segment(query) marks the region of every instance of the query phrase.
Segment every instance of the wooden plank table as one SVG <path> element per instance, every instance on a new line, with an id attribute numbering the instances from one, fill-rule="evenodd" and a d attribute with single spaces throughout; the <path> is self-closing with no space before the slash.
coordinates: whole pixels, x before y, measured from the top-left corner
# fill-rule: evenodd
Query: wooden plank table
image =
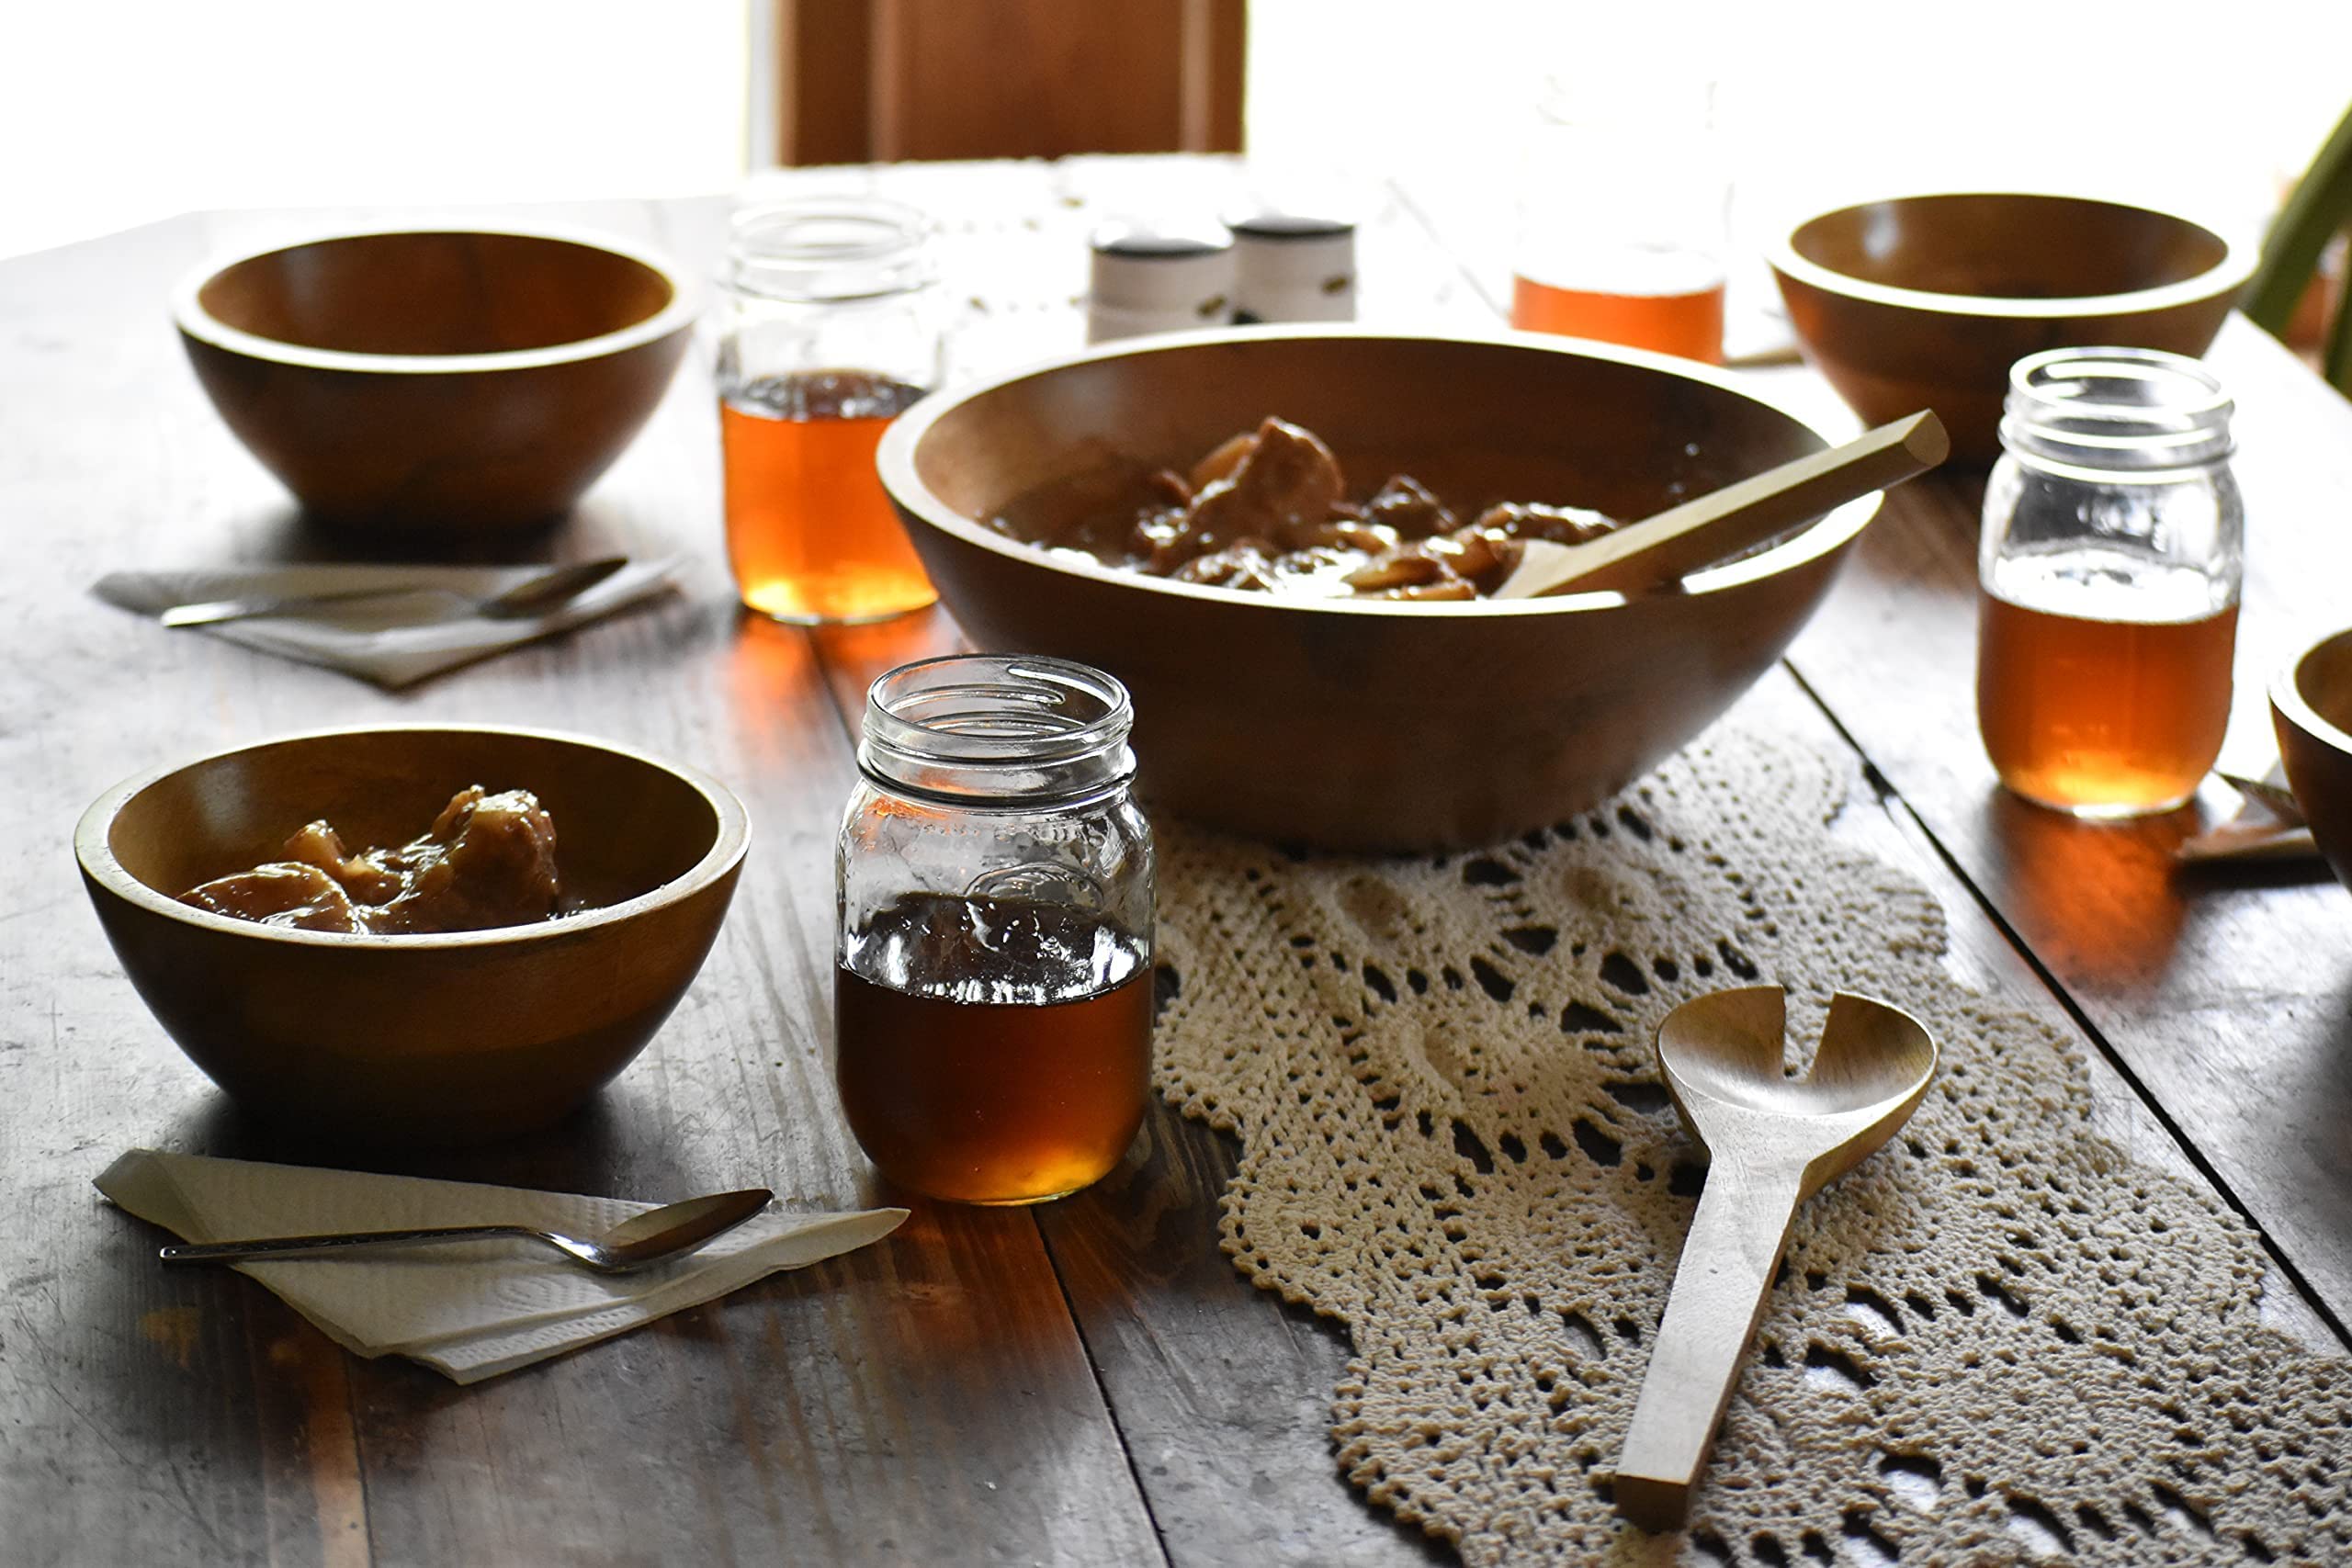
<path id="1" fill-rule="evenodd" d="M 926 1204 L 890 1243 L 757 1286 L 591 1350 L 466 1390 L 403 1360 L 356 1361 L 246 1279 L 153 1267 L 154 1232 L 105 1208 L 88 1181 L 128 1145 L 347 1164 L 242 1122 L 161 1033 L 123 981 L 79 889 L 67 840 L 74 816 L 106 784 L 158 761 L 317 724 L 434 718 L 534 723 L 607 735 L 703 765 L 744 795 L 759 836 L 735 908 L 700 980 L 649 1052 L 580 1118 L 516 1146 L 376 1167 L 574 1190 L 668 1196 L 760 1180 L 814 1204 L 879 1196 L 834 1107 L 828 1069 L 831 828 L 852 776 L 851 725 L 870 675 L 956 641 L 944 615 L 816 635 L 739 620 L 719 553 L 715 422 L 707 370 L 690 365 L 650 430 L 543 552 L 687 551 L 695 560 L 682 595 L 399 696 L 199 637 L 168 634 L 85 595 L 105 570 L 330 552 L 213 417 L 181 362 L 161 303 L 179 275 L 248 235 L 322 227 L 316 214 L 190 218 L 0 265 L 0 505 L 16 547 L 0 594 L 14 656 L 0 672 L 0 1559 L 35 1562 L 1419 1562 L 1448 1554 L 1361 1504 L 1338 1472 L 1323 1427 L 1347 1349 L 1329 1327 L 1251 1289 L 1216 1252 L 1215 1215 L 1231 1149 L 1161 1108 L 1108 1180 L 1064 1203 L 1009 1213 Z M 2164 858 L 2183 824 L 2081 828 L 2012 806 L 1993 791 L 1968 706 L 1975 491 L 1940 478 L 1898 493 L 1821 616 L 1736 717 L 1855 755 L 1882 789 L 1839 829 L 1928 881 L 1952 917 L 1955 970 L 2086 1044 L 2104 1131 L 2142 1158 L 2210 1182 L 2263 1229 L 2277 1261 L 2269 1314 L 2316 1344 L 2339 1343 L 2352 1300 L 2348 896 L 2317 878 L 2178 879 Z M 2260 678 L 2287 649 L 2335 624 L 2330 587 L 2352 555 L 2335 520 L 2352 512 L 2352 410 L 2253 330 L 2233 322 L 2213 361 L 2240 398 L 2252 557 L 2233 761 L 2264 764 Z M 1208 161 L 893 170 L 891 188 L 944 212 L 1000 215 L 950 226 L 951 276 L 989 278 L 961 338 L 966 368 L 1068 341 L 1081 220 L 1122 190 L 1208 190 L 1231 173 Z M 1367 319 L 1491 325 L 1476 239 L 1449 248 L 1395 201 L 1364 233 Z M 708 271 L 725 209 L 705 203 L 616 203 L 546 214 L 650 239 Z M 1019 267 L 989 259 L 1037 210 L 1050 213 Z M 1819 384 L 1793 369 L 1772 377 L 1784 397 L 1820 400 Z"/>

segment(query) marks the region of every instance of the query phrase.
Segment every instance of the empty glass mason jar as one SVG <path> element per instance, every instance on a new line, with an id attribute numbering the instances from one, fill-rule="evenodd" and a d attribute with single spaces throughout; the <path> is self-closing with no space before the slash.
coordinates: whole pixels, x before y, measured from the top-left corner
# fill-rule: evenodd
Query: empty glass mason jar
<path id="1" fill-rule="evenodd" d="M 933 305 L 928 222 L 913 209 L 875 198 L 834 197 L 746 207 L 732 219 L 723 283 L 723 319 L 717 372 L 720 398 L 727 543 L 741 602 L 771 618 L 799 624 L 877 621 L 927 605 L 937 597 L 875 474 L 875 448 L 890 420 L 939 384 L 943 336 Z"/>
<path id="2" fill-rule="evenodd" d="M 2243 503 L 2230 468 L 2232 401 L 2199 362 L 2165 352 L 2124 348 L 2064 348 L 2028 356 L 2013 367 L 2001 430 L 2004 453 L 1987 481 L 1980 556 L 1979 721 L 1985 749 L 2004 784 L 2027 799 L 2083 817 L 2120 818 L 2166 810 L 2186 802 L 2218 755 L 2227 724 L 2243 562 Z"/>
<path id="3" fill-rule="evenodd" d="M 991 1205 L 1036 1202 L 1082 1189 L 1114 1168 L 1147 1110 L 1152 1010 L 1154 852 L 1149 825 L 1130 798 L 1132 705 L 1120 682 L 1084 665 L 1052 659 L 986 655 L 928 660 L 887 673 L 870 688 L 858 755 L 862 777 L 845 809 L 838 847 L 837 1083 L 850 1127 L 875 1165 L 895 1184 L 937 1198 Z"/>

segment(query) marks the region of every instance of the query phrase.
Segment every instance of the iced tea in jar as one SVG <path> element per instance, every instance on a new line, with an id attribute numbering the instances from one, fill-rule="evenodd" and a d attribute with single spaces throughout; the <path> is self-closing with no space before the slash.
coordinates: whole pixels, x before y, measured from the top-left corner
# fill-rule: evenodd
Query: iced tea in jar
<path id="1" fill-rule="evenodd" d="M 1984 747 L 2005 786 L 2032 802 L 2087 818 L 2124 818 L 2167 810 L 2185 803 L 2218 756 L 2227 725 L 2243 560 L 2243 502 L 2230 468 L 2232 401 L 2199 362 L 2157 350 L 2073 347 L 2031 355 L 2014 366 L 2000 433 L 2005 452 L 1987 481 L 1980 556 L 1979 718 Z"/>
<path id="2" fill-rule="evenodd" d="M 1045 658 L 974 655 L 926 660 L 888 672 L 870 688 L 858 754 L 861 777 L 844 813 L 837 856 L 836 1080 L 848 1124 L 871 1160 L 894 1184 L 932 1197 L 980 1204 L 1023 1204 L 1060 1197 L 1094 1182 L 1119 1163 L 1148 1108 L 1152 1012 L 1154 849 L 1148 824 L 1130 797 L 1132 706 L 1118 681 L 1083 665 Z"/>
<path id="3" fill-rule="evenodd" d="M 1713 84 L 1620 60 L 1610 60 L 1549 78 L 1521 167 L 1511 323 L 1517 329 L 1594 339 L 1716 364 L 1723 361 L 1729 189 L 1713 129 Z"/>
<path id="4" fill-rule="evenodd" d="M 724 278 L 725 316 L 718 362 L 727 540 L 730 565 L 744 605 L 774 619 L 798 624 L 873 622 L 922 607 L 937 597 L 875 473 L 875 449 L 889 421 L 938 384 L 942 340 L 933 303 L 927 222 L 915 209 L 877 198 L 791 200 L 745 208 L 732 219 Z"/>

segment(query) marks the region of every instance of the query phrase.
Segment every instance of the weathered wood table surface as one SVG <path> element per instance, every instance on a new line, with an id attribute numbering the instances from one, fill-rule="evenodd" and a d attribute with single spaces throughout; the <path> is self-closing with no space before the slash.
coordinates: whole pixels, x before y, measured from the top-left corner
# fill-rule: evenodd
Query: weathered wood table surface
<path id="1" fill-rule="evenodd" d="M 735 908 L 702 977 L 652 1047 L 586 1113 L 519 1146 L 376 1167 L 649 1199 L 760 1182 L 814 1204 L 880 1197 L 836 1110 L 828 1069 L 832 829 L 853 773 L 850 726 L 872 674 L 956 642 L 945 615 L 817 635 L 739 619 L 720 552 L 715 408 L 706 365 L 691 364 L 646 434 L 538 555 L 687 551 L 695 563 L 679 596 L 400 695 L 144 622 L 87 596 L 106 570 L 331 554 L 211 413 L 182 361 L 163 301 L 187 270 L 255 234 L 318 231 L 331 214 L 190 218 L 0 265 L 0 503 L 10 558 L 0 577 L 0 1562 L 45 1563 L 1415 1562 L 1447 1554 L 1361 1504 L 1336 1468 L 1323 1427 L 1347 1349 L 1326 1326 L 1252 1290 L 1217 1253 L 1215 1208 L 1230 1152 L 1163 1108 L 1103 1185 L 1035 1212 L 924 1206 L 893 1240 L 524 1372 L 463 1390 L 405 1360 L 356 1361 L 242 1276 L 155 1267 L 156 1233 L 102 1204 L 90 1179 L 130 1145 L 345 1164 L 242 1122 L 154 1025 L 119 971 L 77 884 L 68 837 L 86 801 L 131 771 L 289 729 L 401 718 L 519 722 L 615 737 L 707 768 L 746 798 L 758 836 Z M 1894 495 L 1823 614 L 1735 716 L 1860 754 L 1880 794 L 1840 829 L 1927 880 L 1952 917 L 1955 968 L 2085 1043 L 2110 1136 L 2216 1189 L 2268 1238 L 2270 1314 L 2316 1344 L 2340 1346 L 2352 1282 L 2352 897 L 2313 871 L 2184 878 L 2167 859 L 2194 813 L 2124 829 L 2078 826 L 2006 800 L 1975 743 L 1972 700 L 1976 485 L 1937 477 Z M 2233 321 L 2211 361 L 2239 400 L 2251 559 L 2229 762 L 2258 773 L 2270 757 L 2262 686 L 2288 651 L 2352 619 L 2352 409 L 2250 326 Z M 1124 194 L 1138 208 L 1229 176 L 1218 164 L 1161 163 L 893 170 L 893 189 L 944 214 L 967 368 L 1072 344 L 1083 220 Z M 1366 321 L 1492 328 L 1493 252 L 1453 189 L 1390 196 L 1363 239 Z M 686 201 L 529 213 L 635 233 L 711 270 L 725 204 Z M 1759 373 L 1781 396 L 1842 417 L 1807 371 Z"/>

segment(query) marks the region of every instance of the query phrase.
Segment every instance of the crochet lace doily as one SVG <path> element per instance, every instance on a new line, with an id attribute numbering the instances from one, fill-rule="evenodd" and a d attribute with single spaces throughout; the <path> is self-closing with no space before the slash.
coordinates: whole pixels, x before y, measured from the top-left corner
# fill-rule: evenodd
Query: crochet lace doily
<path id="1" fill-rule="evenodd" d="M 1373 1501 L 1455 1543 L 1467 1562 L 1672 1559 L 1717 1563 L 2352 1562 L 2346 1495 L 2352 1448 L 2352 1364 L 2311 1353 L 2258 1323 L 2259 1241 L 2213 1198 L 2139 1166 L 2090 1133 L 2085 1068 L 2052 1032 L 1963 987 L 1945 971 L 1942 914 L 1925 888 L 1831 838 L 1848 780 L 1812 753 L 1719 732 L 1598 813 L 1493 850 L 1431 862 L 1298 861 L 1269 848 L 1172 830 L 1162 835 L 1160 1074 L 1171 1100 L 1240 1141 L 1240 1167 L 1222 1201 L 1224 1248 L 1255 1282 L 1342 1323 L 1354 1347 L 1330 1426 L 1341 1467 Z M 1920 1018 L 1941 1046 L 1940 1075 L 1905 1132 L 1804 1209 L 1685 1537 L 1655 1541 L 1614 1519 L 1606 1489 L 1704 1168 L 1657 1081 L 1651 1040 L 1666 1011 L 1705 990 L 1754 982 L 1787 987 L 1792 1051 L 1801 1062 L 1837 988 L 1884 998 Z"/>

